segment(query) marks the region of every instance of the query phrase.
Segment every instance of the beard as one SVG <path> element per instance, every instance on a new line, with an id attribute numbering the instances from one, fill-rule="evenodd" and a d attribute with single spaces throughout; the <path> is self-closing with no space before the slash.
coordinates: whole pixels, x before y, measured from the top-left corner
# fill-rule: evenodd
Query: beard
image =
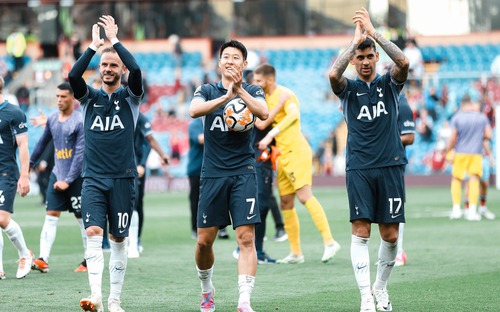
<path id="1" fill-rule="evenodd" d="M 111 86 L 115 85 L 119 82 L 120 76 L 113 76 L 111 80 L 107 79 L 106 80 L 104 75 L 101 75 L 102 84 L 103 83 L 109 86 Z"/>

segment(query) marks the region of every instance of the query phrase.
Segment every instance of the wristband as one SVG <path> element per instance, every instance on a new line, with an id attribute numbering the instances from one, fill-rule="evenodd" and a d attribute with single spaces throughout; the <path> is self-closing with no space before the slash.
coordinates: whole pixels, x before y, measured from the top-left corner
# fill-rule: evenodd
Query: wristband
<path id="1" fill-rule="evenodd" d="M 278 134 L 280 133 L 280 129 L 278 127 L 274 127 L 273 129 L 268 132 L 268 134 L 272 136 L 273 138 Z"/>

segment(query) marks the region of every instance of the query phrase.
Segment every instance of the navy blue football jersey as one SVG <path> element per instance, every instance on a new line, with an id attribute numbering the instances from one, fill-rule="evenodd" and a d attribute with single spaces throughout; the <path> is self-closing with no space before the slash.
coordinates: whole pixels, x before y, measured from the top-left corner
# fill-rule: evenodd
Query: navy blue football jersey
<path id="1" fill-rule="evenodd" d="M 403 165 L 407 163 L 405 152 L 401 141 L 398 123 L 398 110 L 399 94 L 403 85 L 392 79 L 389 71 L 383 76 L 379 75 L 370 83 L 363 82 L 359 78 L 355 80 L 347 79 L 347 87 L 338 95 L 342 103 L 344 118 L 347 124 L 348 130 L 346 162 L 346 170 L 376 168 L 390 166 Z"/>
<path id="2" fill-rule="evenodd" d="M 401 93 L 399 100 L 399 113 L 398 120 L 400 135 L 408 134 L 411 133 L 415 133 L 415 123 L 413 117 L 413 113 L 406 97 L 404 93 Z"/>
<path id="3" fill-rule="evenodd" d="M 121 87 L 109 96 L 102 89 L 98 90 L 88 86 L 88 92 L 80 100 L 84 121 L 85 143 L 84 159 L 82 173 L 82 177 L 90 177 L 125 178 L 137 176 L 136 164 L 134 150 L 134 132 L 139 113 L 139 108 L 141 97 L 134 95 L 128 87 Z"/>
<path id="4" fill-rule="evenodd" d="M 27 135 L 28 130 L 26 117 L 22 110 L 17 106 L 6 101 L 0 104 L 0 176 L 11 176 L 16 178 L 14 179 L 19 179 L 19 168 L 16 159 L 16 153 L 17 147 L 16 136 L 22 134 Z"/>
<path id="5" fill-rule="evenodd" d="M 253 145 L 253 129 L 245 132 L 237 132 L 229 130 L 223 119 L 223 111 L 226 103 L 211 113 L 203 117 L 204 125 L 204 139 L 205 149 L 201 177 L 217 177 L 230 176 L 251 173 L 255 173 L 255 153 Z M 199 86 L 194 94 L 194 98 L 200 98 L 206 101 L 218 98 L 226 94 L 227 90 L 223 87 L 221 82 L 216 83 L 206 84 Z M 243 83 L 242 86 L 250 95 L 260 100 L 265 101 L 264 92 L 259 86 Z"/>
<path id="6" fill-rule="evenodd" d="M 139 114 L 136 126 L 134 142 L 135 148 L 135 153 L 137 164 L 140 165 L 145 166 L 149 153 L 151 149 L 147 137 L 148 135 L 152 134 L 151 124 L 147 117 L 143 113 L 139 113 Z"/>

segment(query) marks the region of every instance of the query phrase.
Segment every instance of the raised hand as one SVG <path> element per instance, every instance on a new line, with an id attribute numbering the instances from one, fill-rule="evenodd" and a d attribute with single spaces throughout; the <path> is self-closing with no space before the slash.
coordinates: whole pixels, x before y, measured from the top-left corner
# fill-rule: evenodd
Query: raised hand
<path id="1" fill-rule="evenodd" d="M 92 31 L 92 44 L 96 47 L 98 48 L 104 45 L 104 39 L 100 38 L 100 29 L 98 25 L 99 24 L 93 24 Z"/>
<path id="2" fill-rule="evenodd" d="M 365 31 L 367 35 L 372 36 L 374 35 L 375 29 L 371 21 L 368 11 L 363 7 L 359 10 L 355 11 L 355 15 L 352 19 L 354 23 L 360 26 L 361 30 Z"/>
<path id="3" fill-rule="evenodd" d="M 104 15 L 99 18 L 100 22 L 97 22 L 99 26 L 103 27 L 106 37 L 110 40 L 117 38 L 118 28 L 113 17 L 109 15 Z"/>
<path id="4" fill-rule="evenodd" d="M 41 126 L 45 126 L 47 121 L 47 117 L 40 108 L 39 110 L 39 116 L 36 116 L 30 117 L 30 124 L 35 127 Z"/>

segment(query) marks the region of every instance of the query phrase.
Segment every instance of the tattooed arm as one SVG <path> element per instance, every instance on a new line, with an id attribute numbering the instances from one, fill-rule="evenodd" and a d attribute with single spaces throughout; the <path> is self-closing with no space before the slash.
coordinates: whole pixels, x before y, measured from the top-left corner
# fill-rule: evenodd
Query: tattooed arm
<path id="1" fill-rule="evenodd" d="M 362 10 L 358 10 L 353 18 L 354 23 L 356 23 L 362 27 L 365 31 L 368 36 L 372 37 L 375 41 L 389 56 L 393 60 L 395 64 L 391 70 L 391 76 L 395 79 L 400 82 L 405 82 L 407 79 L 409 67 L 409 61 L 401 50 L 393 43 L 384 37 L 379 33 L 375 29 L 371 22 L 370 17 L 368 11 L 364 8 L 360 9 Z"/>
<path id="2" fill-rule="evenodd" d="M 366 35 L 362 34 L 361 28 L 359 24 L 357 24 L 354 38 L 351 43 L 344 51 L 335 61 L 330 70 L 329 74 L 329 78 L 332 91 L 337 94 L 341 93 L 345 88 L 347 84 L 347 80 L 343 75 L 348 65 L 358 46 L 366 39 Z"/>

